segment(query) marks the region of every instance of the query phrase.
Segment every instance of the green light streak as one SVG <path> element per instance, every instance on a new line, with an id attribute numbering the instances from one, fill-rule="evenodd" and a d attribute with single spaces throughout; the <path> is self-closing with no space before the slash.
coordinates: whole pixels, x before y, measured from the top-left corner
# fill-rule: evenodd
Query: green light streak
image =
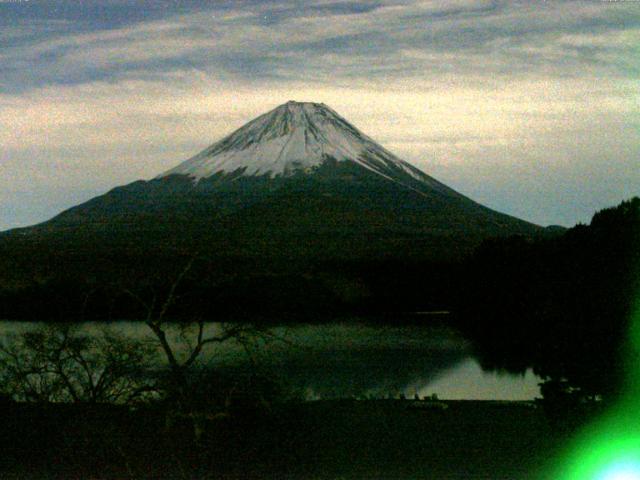
<path id="1" fill-rule="evenodd" d="M 626 355 L 626 360 L 630 366 L 626 384 L 627 389 L 620 402 L 601 418 L 588 427 L 575 439 L 563 461 L 551 476 L 544 477 L 555 480 L 640 480 L 640 313 L 640 296 L 631 322 Z"/>

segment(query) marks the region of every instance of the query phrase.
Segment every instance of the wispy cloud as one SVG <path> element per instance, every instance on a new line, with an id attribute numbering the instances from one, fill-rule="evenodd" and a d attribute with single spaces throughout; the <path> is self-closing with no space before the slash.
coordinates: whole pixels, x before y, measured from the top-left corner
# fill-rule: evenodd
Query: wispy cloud
<path id="1" fill-rule="evenodd" d="M 535 74 L 582 75 L 584 66 L 596 70 L 592 73 L 631 76 L 638 72 L 627 56 L 637 50 L 640 27 L 640 12 L 621 2 L 611 4 L 571 2 L 530 2 L 525 4 L 478 1 L 372 4 L 367 10 L 345 2 L 293 7 L 278 3 L 263 3 L 238 9 L 216 8 L 86 33 L 81 24 L 77 32 L 65 22 L 56 33 L 50 33 L 35 43 L 31 40 L 16 44 L 15 32 L 9 34 L 15 44 L 5 50 L 5 66 L 11 74 L 4 81 L 7 88 L 30 88 L 29 83 L 19 82 L 24 73 L 20 68 L 29 63 L 35 84 L 73 83 L 195 68 L 225 78 L 273 78 L 296 79 L 307 76 L 316 81 L 329 80 L 328 75 L 338 79 L 373 78 L 383 81 L 418 76 L 437 76 L 447 72 L 464 73 Z"/>
<path id="2" fill-rule="evenodd" d="M 585 219 L 594 210 L 639 190 L 640 172 L 628 167 L 638 158 L 640 11 L 629 2 L 378 1 L 254 2 L 167 2 L 162 10 L 155 2 L 103 1 L 104 8 L 79 6 L 76 2 L 28 2 L 30 6 L 0 4 L 0 181 L 0 203 L 16 202 L 11 193 L 28 189 L 94 193 L 122 183 L 155 175 L 260 113 L 289 99 L 324 101 L 388 147 L 453 186 L 494 207 L 543 223 L 566 223 Z M 31 222 L 37 217 L 5 213 L 0 228 Z M 568 187 L 572 193 L 570 201 L 562 196 Z M 79 199 L 69 193 L 69 206 Z"/>

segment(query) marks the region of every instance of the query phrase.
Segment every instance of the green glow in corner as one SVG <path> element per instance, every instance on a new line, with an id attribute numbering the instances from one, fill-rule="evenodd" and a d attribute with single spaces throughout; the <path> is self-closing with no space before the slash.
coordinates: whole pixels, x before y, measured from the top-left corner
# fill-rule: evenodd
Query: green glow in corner
<path id="1" fill-rule="evenodd" d="M 598 476 L 596 480 L 640 480 L 640 463 L 633 461 L 627 462 L 621 461 L 613 464 Z"/>
<path id="2" fill-rule="evenodd" d="M 555 478 L 563 480 L 640 480 L 640 431 L 629 422 L 637 423 L 637 418 L 634 414 L 633 418 L 623 416 L 617 417 L 608 417 L 592 427 L 573 447 L 575 454 L 572 460 L 561 469 L 563 473 Z"/>
<path id="3" fill-rule="evenodd" d="M 571 446 L 569 453 L 559 469 L 550 477 L 554 480 L 640 480 L 640 308 L 636 308 L 634 317 L 631 323 L 629 335 L 630 341 L 626 351 L 628 365 L 634 365 L 629 370 L 625 395 L 619 403 L 600 419 L 584 430 Z"/>

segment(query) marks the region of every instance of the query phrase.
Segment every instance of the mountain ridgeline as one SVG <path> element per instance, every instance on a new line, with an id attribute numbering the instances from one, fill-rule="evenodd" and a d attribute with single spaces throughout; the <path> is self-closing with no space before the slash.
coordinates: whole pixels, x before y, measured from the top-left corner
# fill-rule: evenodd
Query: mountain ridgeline
<path id="1" fill-rule="evenodd" d="M 311 255 L 323 258 L 393 257 L 406 255 L 432 258 L 457 257 L 486 237 L 519 234 L 532 235 L 542 230 L 537 226 L 486 208 L 451 189 L 386 150 L 323 104 L 289 102 L 257 118 L 185 162 L 149 181 L 140 181 L 118 188 L 62 213 L 51 220 L 20 233 L 63 233 L 67 237 L 115 239 L 134 235 L 136 243 L 141 241 L 160 238 L 163 245 L 191 248 L 201 240 L 198 252 L 214 241 L 224 241 L 222 247 L 240 255 L 278 256 L 286 245 L 287 256 Z"/>
<path id="2" fill-rule="evenodd" d="M 376 304 L 380 291 L 400 304 L 404 296 L 390 293 L 391 284 L 413 297 L 419 288 L 429 305 L 447 303 L 440 293 L 430 291 L 431 280 L 436 291 L 445 289 L 441 264 L 457 262 L 486 238 L 515 235 L 536 236 L 545 233 L 543 228 L 484 207 L 443 184 L 386 150 L 324 104 L 289 102 L 257 118 L 191 158 L 150 180 L 132 182 L 70 209 L 41 224 L 0 234 L 0 255 L 5 268 L 5 290 L 15 296 L 59 283 L 71 290 L 117 288 L 128 281 L 169 283 L 192 257 L 199 258 L 191 274 L 193 292 L 206 286 L 209 300 L 213 289 L 223 312 L 252 296 L 257 310 L 264 311 L 276 299 L 275 311 L 297 307 L 307 309 L 315 303 L 335 305 L 365 296 Z M 12 301 L 4 316 L 24 316 Z M 419 274 L 425 265 L 433 266 L 433 280 Z M 127 315 L 126 311 L 112 308 L 113 315 Z"/>

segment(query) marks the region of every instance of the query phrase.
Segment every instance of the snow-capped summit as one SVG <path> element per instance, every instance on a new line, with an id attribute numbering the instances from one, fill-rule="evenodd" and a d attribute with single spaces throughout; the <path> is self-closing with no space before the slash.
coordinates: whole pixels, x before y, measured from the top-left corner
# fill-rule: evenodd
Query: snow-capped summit
<path id="1" fill-rule="evenodd" d="M 151 180 L 140 180 L 121 186 L 61 213 L 49 221 L 26 230 L 37 232 L 37 238 L 69 239 L 70 232 L 76 232 L 79 246 L 91 239 L 100 239 L 101 248 L 125 248 L 128 256 L 142 241 L 173 256 L 178 250 L 208 252 L 217 258 L 264 259 L 269 266 L 272 259 L 306 258 L 334 260 L 340 259 L 425 258 L 458 258 L 486 238 L 503 235 L 533 235 L 540 231 L 539 227 L 482 206 L 403 161 L 370 139 L 325 104 L 288 102 L 257 118 L 187 161 Z"/>
<path id="2" fill-rule="evenodd" d="M 325 104 L 319 103 L 289 101 L 249 122 L 231 134 L 175 167 L 161 174 L 157 178 L 173 175 L 186 175 L 198 180 L 218 174 L 229 174 L 249 176 L 287 177 L 302 172 L 311 172 L 328 160 L 353 162 L 371 171 L 395 181 L 401 181 L 409 175 L 413 179 L 426 183 L 433 187 L 441 185 L 416 168 L 400 159 L 365 135 Z"/>

